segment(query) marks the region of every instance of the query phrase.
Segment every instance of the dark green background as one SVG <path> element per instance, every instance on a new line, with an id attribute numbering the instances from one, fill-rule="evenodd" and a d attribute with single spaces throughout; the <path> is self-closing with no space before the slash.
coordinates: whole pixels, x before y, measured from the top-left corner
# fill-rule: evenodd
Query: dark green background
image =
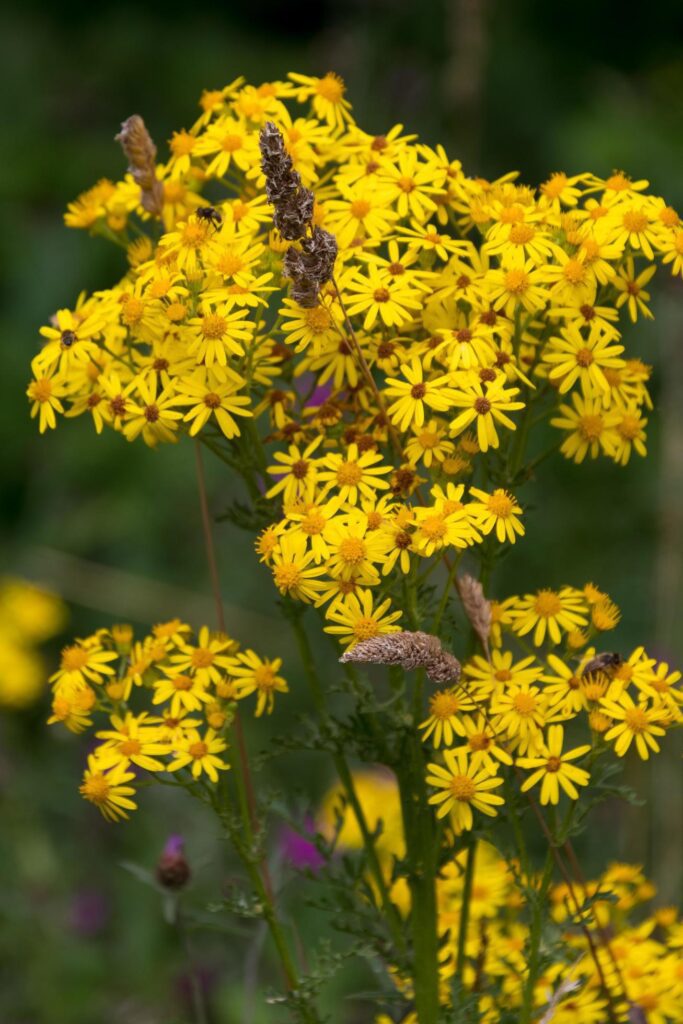
<path id="1" fill-rule="evenodd" d="M 63 3 L 53 7 L 15 1 L 6 6 L 0 36 L 0 95 L 3 153 L 0 163 L 2 400 L 0 407 L 2 569 L 45 581 L 71 601 L 73 633 L 126 618 L 141 625 L 175 614 L 212 622 L 190 445 L 151 450 L 108 433 L 98 439 L 84 422 L 62 422 L 57 432 L 41 438 L 29 420 L 24 392 L 39 327 L 60 305 L 73 305 L 79 291 L 108 285 L 123 269 L 120 253 L 61 224 L 65 203 L 103 176 L 121 176 L 124 162 L 112 136 L 129 113 L 141 112 L 158 143 L 195 119 L 201 88 L 221 86 L 241 73 L 254 83 L 296 70 L 319 75 L 333 68 L 345 77 L 359 123 L 377 133 L 399 121 L 462 159 L 468 172 L 494 176 L 515 168 L 531 184 L 559 169 L 607 174 L 616 168 L 650 180 L 653 191 L 683 206 L 683 62 L 681 5 L 657 1 L 633 16 L 625 4 L 378 0 L 310 5 L 260 1 L 241 5 Z M 170 831 L 186 833 L 199 905 L 223 882 L 222 849 L 204 822 L 177 798 L 142 796 L 143 810 L 129 827 L 107 828 L 77 795 L 83 744 L 44 729 L 42 708 L 0 722 L 0 1020 L 9 1024 L 175 1024 L 187 1020 L 179 945 L 162 920 L 156 894 L 118 866 L 125 859 L 151 866 Z M 657 408 L 649 432 L 650 457 L 621 469 L 604 460 L 578 468 L 557 458 L 524 495 L 537 508 L 526 537 L 505 562 L 499 581 L 501 592 L 593 580 L 609 592 L 625 611 L 615 644 L 625 650 L 641 641 L 659 656 L 681 664 L 681 538 L 683 519 L 683 289 L 662 272 L 655 287 L 657 320 L 628 331 L 628 350 L 656 366 L 653 392 Z M 639 812 L 613 810 L 584 841 L 584 854 L 596 868 L 606 857 L 642 858 L 669 901 L 681 898 L 681 745 L 650 768 L 634 765 L 627 772 L 649 800 Z M 217 536 L 231 631 L 266 654 L 293 654 L 278 620 L 269 578 L 252 556 L 245 535 L 221 525 Z M 249 1020 L 239 1004 L 244 937 L 227 946 L 200 941 L 218 1021 Z M 326 781 L 314 761 L 290 759 L 279 765 L 278 774 L 310 804 Z M 75 920 L 75 906 L 85 898 L 104 904 L 103 919 L 90 935 Z M 212 497 L 219 510 L 232 491 L 219 466 L 209 466 Z M 367 1021 L 368 1008 L 353 999 L 337 1005 L 335 1021 Z M 281 703 L 278 725 L 302 708 L 294 669 L 288 672 L 294 695 Z M 369 986 L 372 977 L 342 974 L 337 995 Z M 251 742 L 263 747 L 270 726 L 259 726 Z M 266 955 L 260 978 L 273 978 Z M 272 1007 L 253 1020 L 273 1020 Z"/>

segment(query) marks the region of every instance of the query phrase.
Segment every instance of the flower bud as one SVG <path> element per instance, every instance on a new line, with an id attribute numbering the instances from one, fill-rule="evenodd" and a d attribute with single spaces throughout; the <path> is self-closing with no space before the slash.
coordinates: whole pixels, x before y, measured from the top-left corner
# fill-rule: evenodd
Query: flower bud
<path id="1" fill-rule="evenodd" d="M 182 889 L 190 879 L 191 873 L 189 865 L 184 854 L 184 839 L 178 835 L 171 835 L 167 841 L 156 867 L 156 879 L 164 888 L 174 891 Z"/>

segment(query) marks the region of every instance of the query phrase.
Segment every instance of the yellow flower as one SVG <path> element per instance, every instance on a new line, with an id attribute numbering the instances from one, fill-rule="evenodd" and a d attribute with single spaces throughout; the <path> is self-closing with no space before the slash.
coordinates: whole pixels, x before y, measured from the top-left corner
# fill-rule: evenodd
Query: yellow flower
<path id="1" fill-rule="evenodd" d="M 387 191 L 400 217 L 405 218 L 410 216 L 423 223 L 437 208 L 433 196 L 439 192 L 446 176 L 444 171 L 439 172 L 432 162 L 420 164 L 417 151 L 407 149 L 397 155 L 396 162 L 383 167 L 379 174 L 379 180 L 382 185 L 387 187 Z"/>
<path id="2" fill-rule="evenodd" d="M 189 436 L 195 436 L 205 425 L 214 416 L 224 436 L 231 439 L 240 435 L 240 430 L 233 416 L 244 416 L 249 417 L 254 414 L 246 408 L 251 402 L 247 395 L 238 393 L 239 387 L 245 383 L 240 376 L 228 370 L 228 380 L 224 382 L 207 372 L 199 369 L 194 376 L 183 378 L 177 385 L 176 403 L 180 405 L 189 405 L 193 407 L 184 415 L 184 421 L 191 422 Z"/>
<path id="3" fill-rule="evenodd" d="M 188 320 L 187 332 L 189 341 L 188 354 L 194 355 L 197 363 L 203 363 L 208 367 L 214 367 L 217 374 L 226 374 L 221 368 L 227 367 L 229 356 L 244 356 L 243 342 L 249 340 L 253 332 L 253 324 L 247 320 L 247 309 L 231 311 L 230 304 L 226 303 L 212 308 L 207 305 L 201 310 L 199 315 Z"/>
<path id="4" fill-rule="evenodd" d="M 67 391 L 64 381 L 60 374 L 53 367 L 44 372 L 37 371 L 35 378 L 29 383 L 26 393 L 32 404 L 30 413 L 32 418 L 38 416 L 39 428 L 40 433 L 44 433 L 47 429 L 56 429 L 56 419 L 55 412 L 64 413 L 64 407 L 60 399 L 64 396 Z"/>
<path id="5" fill-rule="evenodd" d="M 323 461 L 311 457 L 324 439 L 320 434 L 302 452 L 298 445 L 290 445 L 287 454 L 275 451 L 274 458 L 277 464 L 267 467 L 267 473 L 280 478 L 266 493 L 266 497 L 270 498 L 282 493 L 284 505 L 289 505 L 299 499 L 310 501 L 315 488 L 318 470 Z"/>
<path id="6" fill-rule="evenodd" d="M 40 334 L 49 341 L 31 363 L 35 369 L 43 372 L 51 369 L 58 364 L 61 371 L 68 371 L 76 364 L 86 362 L 99 353 L 99 347 L 92 339 L 102 333 L 106 321 L 96 311 L 84 316 L 66 309 L 59 309 L 55 315 L 56 327 L 46 326 L 40 328 Z"/>
<path id="7" fill-rule="evenodd" d="M 524 258 L 523 252 L 518 255 L 508 256 L 500 269 L 491 271 L 488 278 L 489 287 L 488 292 L 489 301 L 498 308 L 499 304 L 506 316 L 513 316 L 519 307 L 533 313 L 543 308 L 547 300 L 547 295 L 541 284 L 543 277 L 542 271 L 536 268 L 533 260 Z"/>
<path id="8" fill-rule="evenodd" d="M 489 534 L 495 529 L 497 540 L 502 543 L 506 541 L 514 544 L 518 535 L 523 536 L 525 531 L 519 517 L 523 511 L 509 492 L 501 488 L 495 489 L 491 495 L 477 488 L 470 487 L 469 494 L 477 499 L 478 503 L 471 503 L 468 507 L 471 513 L 477 517 L 477 523 L 484 534 Z"/>
<path id="9" fill-rule="evenodd" d="M 348 296 L 347 311 L 350 316 L 364 312 L 363 329 L 367 331 L 371 330 L 379 318 L 386 327 L 401 327 L 410 322 L 421 307 L 423 301 L 421 292 L 407 285 L 399 277 L 388 282 L 375 267 L 369 267 L 366 276 L 356 273 L 349 281 L 345 290 Z"/>
<path id="10" fill-rule="evenodd" d="M 377 452 L 369 450 L 359 454 L 358 446 L 352 442 L 347 451 L 346 456 L 336 453 L 331 453 L 325 457 L 318 479 L 325 487 L 325 495 L 331 488 L 336 488 L 341 501 L 353 505 L 357 504 L 361 496 L 370 499 L 374 498 L 376 490 L 386 490 L 390 485 L 381 477 L 391 472 L 391 466 L 377 465 L 383 461 L 383 456 Z"/>
<path id="11" fill-rule="evenodd" d="M 405 844 L 403 832 L 403 821 L 398 786 L 395 776 L 387 770 L 363 769 L 352 772 L 353 785 L 368 828 L 376 836 L 375 845 L 381 858 L 393 857 L 400 858 L 405 855 Z M 344 788 L 337 782 L 324 795 L 317 814 L 317 823 L 321 833 L 330 841 L 334 840 L 339 851 L 363 849 L 363 837 L 356 816 L 346 800 Z"/>
<path id="12" fill-rule="evenodd" d="M 242 122 L 230 117 L 221 117 L 208 127 L 198 139 L 192 151 L 199 157 L 211 157 L 206 169 L 207 176 L 220 178 L 225 175 L 231 164 L 244 171 L 259 163 L 258 139 L 256 131 L 249 131 Z"/>
<path id="13" fill-rule="evenodd" d="M 624 265 L 618 272 L 613 283 L 619 293 L 616 300 L 616 307 L 619 309 L 626 304 L 631 321 L 636 322 L 639 314 L 648 319 L 653 319 L 653 315 L 647 304 L 651 295 L 645 290 L 645 286 L 655 274 L 656 266 L 647 267 L 636 277 L 634 261 L 632 257 L 628 257 Z"/>
<path id="14" fill-rule="evenodd" d="M 203 737 L 196 728 L 188 730 L 176 748 L 173 759 L 168 766 L 168 771 L 174 772 L 185 767 L 191 767 L 192 776 L 197 780 L 204 772 L 213 783 L 217 783 L 219 778 L 218 772 L 228 770 L 230 766 L 219 756 L 228 748 L 225 741 L 217 737 L 214 729 L 208 728 Z"/>
<path id="15" fill-rule="evenodd" d="M 465 729 L 462 712 L 472 710 L 475 705 L 462 689 L 451 688 L 437 691 L 429 698 L 429 717 L 419 725 L 419 729 L 423 731 L 422 740 L 427 741 L 431 736 L 434 748 L 439 748 L 444 741 L 448 748 L 452 746 L 455 735 L 465 736 Z"/>
<path id="16" fill-rule="evenodd" d="M 474 770 L 482 767 L 492 775 L 497 771 L 497 762 L 507 765 L 512 765 L 512 758 L 504 748 L 498 743 L 498 736 L 491 724 L 481 713 L 475 716 L 469 715 L 463 715 L 462 724 L 464 728 L 463 737 L 466 741 L 461 745 L 453 748 L 454 752 L 466 752 Z"/>
<path id="17" fill-rule="evenodd" d="M 424 381 L 422 364 L 415 358 L 410 364 L 402 366 L 402 371 L 407 381 L 403 381 L 393 378 L 387 378 L 385 392 L 388 397 L 397 399 L 387 408 L 392 421 L 397 424 L 400 430 L 404 431 L 413 426 L 419 428 L 423 426 L 425 418 L 424 406 L 441 411 L 448 410 L 450 403 L 450 392 L 447 375 Z"/>
<path id="18" fill-rule="evenodd" d="M 648 260 L 654 261 L 653 245 L 658 245 L 659 226 L 656 217 L 656 211 L 646 198 L 635 201 L 616 204 L 612 206 L 609 213 L 603 220 L 602 225 L 607 241 L 615 243 L 622 249 L 628 245 L 635 250 L 641 250 Z"/>
<path id="19" fill-rule="evenodd" d="M 80 790 L 82 796 L 97 807 L 106 819 L 113 822 L 129 818 L 128 811 L 136 810 L 137 806 L 131 798 L 135 792 L 134 787 L 127 785 L 135 777 L 133 772 L 127 772 L 123 764 L 119 764 L 107 770 L 102 767 L 95 756 L 91 754 L 88 758 L 88 764 Z"/>
<path id="20" fill-rule="evenodd" d="M 561 788 L 572 800 L 578 800 L 579 794 L 576 786 L 587 786 L 591 777 L 587 771 L 568 763 L 582 757 L 591 750 L 590 745 L 584 745 L 563 753 L 563 727 L 559 725 L 551 725 L 548 729 L 547 741 L 536 749 L 534 756 L 518 758 L 517 763 L 520 767 L 534 770 L 521 786 L 522 791 L 526 792 L 541 780 L 541 804 L 558 804 Z"/>
<path id="21" fill-rule="evenodd" d="M 353 186 L 343 188 L 340 199 L 330 199 L 325 204 L 325 226 L 335 234 L 340 249 L 346 249 L 358 238 L 378 239 L 387 235 L 397 215 L 390 205 L 391 195 L 387 189 L 379 189 L 364 182 L 360 182 Z M 381 283 L 376 271 L 375 278 Z"/>
<path id="22" fill-rule="evenodd" d="M 423 557 L 428 557 L 448 546 L 464 548 L 473 543 L 477 537 L 467 512 L 464 508 L 449 513 L 439 509 L 438 505 L 433 507 L 415 507 L 414 512 L 415 531 L 413 538 L 415 547 Z"/>
<path id="23" fill-rule="evenodd" d="M 285 693 L 289 691 L 285 679 L 278 674 L 282 664 L 282 659 L 261 659 L 253 650 L 248 650 L 239 654 L 229 667 L 230 676 L 236 680 L 236 697 L 241 699 L 255 692 L 258 694 L 255 714 L 258 718 L 265 711 L 270 715 L 274 706 L 274 697 L 276 692 Z"/>
<path id="24" fill-rule="evenodd" d="M 580 464 L 588 453 L 592 459 L 603 453 L 612 457 L 616 456 L 618 441 L 616 426 L 620 419 L 619 413 L 612 409 L 604 410 L 600 398 L 582 397 L 575 392 L 571 396 L 572 406 L 561 404 L 559 408 L 559 415 L 551 419 L 551 425 L 569 432 L 561 447 L 562 454 Z"/>
<path id="25" fill-rule="evenodd" d="M 364 577 L 368 583 L 378 583 L 379 579 L 376 567 L 384 562 L 388 545 L 388 538 L 382 531 L 371 529 L 367 518 L 356 514 L 337 518 L 330 523 L 325 531 L 325 538 L 328 548 L 326 567 L 328 574 L 348 580 L 360 576 Z"/>
<path id="26" fill-rule="evenodd" d="M 112 729 L 100 731 L 95 735 L 104 742 L 97 748 L 96 755 L 99 765 L 104 769 L 117 765 L 127 769 L 133 764 L 152 772 L 165 770 L 165 765 L 156 755 L 171 753 L 167 743 L 161 740 L 157 727 L 148 725 L 144 714 L 137 717 L 129 713 L 123 718 L 117 715 L 111 715 Z"/>
<path id="27" fill-rule="evenodd" d="M 548 713 L 546 696 L 535 686 L 531 686 L 527 683 L 519 684 L 512 683 L 507 687 L 493 696 L 491 702 L 491 711 L 494 717 L 492 723 L 495 728 L 508 737 L 523 754 L 529 752 L 535 754 L 542 741 L 542 730 L 546 723 Z"/>
<path id="28" fill-rule="evenodd" d="M 315 600 L 322 587 L 322 583 L 318 579 L 325 571 L 324 566 L 316 566 L 313 551 L 307 551 L 305 537 L 282 535 L 277 549 L 273 551 L 271 565 L 274 581 L 280 593 L 300 600 L 311 601 Z"/>
<path id="29" fill-rule="evenodd" d="M 506 388 L 507 378 L 502 374 L 493 381 L 487 384 L 477 381 L 461 389 L 452 389 L 450 401 L 452 406 L 461 407 L 465 410 L 452 420 L 450 427 L 451 436 L 456 436 L 465 430 L 476 420 L 477 440 L 481 451 L 486 452 L 490 447 L 498 448 L 500 443 L 496 427 L 496 422 L 511 430 L 516 430 L 516 425 L 505 413 L 524 408 L 525 403 L 514 399 L 519 393 L 519 388 Z"/>
<path id="30" fill-rule="evenodd" d="M 372 594 L 368 589 L 357 589 L 355 593 L 349 593 L 335 606 L 330 606 L 325 617 L 337 624 L 325 627 L 325 632 L 338 636 L 341 643 L 345 643 L 348 648 L 363 640 L 398 631 L 401 628 L 394 623 L 401 618 L 401 611 L 389 612 L 391 602 L 388 598 L 374 608 Z"/>
<path id="31" fill-rule="evenodd" d="M 429 468 L 434 464 L 443 464 L 444 460 L 455 451 L 455 446 L 445 438 L 445 429 L 436 419 L 432 419 L 422 425 L 412 427 L 414 435 L 407 443 L 405 449 L 406 458 L 415 466 L 421 459 L 425 467 Z"/>
<path id="32" fill-rule="evenodd" d="M 122 430 L 127 440 L 132 441 L 140 435 L 149 446 L 153 447 L 160 441 L 172 441 L 178 428 L 178 422 L 183 414 L 175 409 L 176 399 L 174 386 L 170 384 L 159 391 L 158 380 L 156 376 L 148 378 L 138 377 L 126 388 L 126 393 L 130 398 L 126 405 L 126 420 Z"/>
<path id="33" fill-rule="evenodd" d="M 578 326 L 570 324 L 562 329 L 560 337 L 552 338 L 542 355 L 542 362 L 551 365 L 548 375 L 550 380 L 559 380 L 559 392 L 563 394 L 570 390 L 578 380 L 585 396 L 592 396 L 601 390 L 608 392 L 611 387 L 604 373 L 605 368 L 616 370 L 623 368 L 625 364 L 620 355 L 624 350 L 624 346 L 612 344 L 613 338 L 612 334 L 607 334 L 593 323 L 590 327 L 587 338 L 583 336 Z"/>
<path id="34" fill-rule="evenodd" d="M 649 758 L 650 750 L 658 753 L 660 749 L 655 737 L 664 735 L 666 730 L 658 724 L 662 718 L 661 708 L 643 703 L 636 704 L 627 692 L 623 691 L 617 700 L 603 698 L 600 703 L 603 710 L 616 723 L 605 735 L 605 740 L 609 742 L 614 741 L 614 752 L 620 757 L 625 755 L 634 740 L 638 754 L 644 761 Z"/>
<path id="35" fill-rule="evenodd" d="M 586 624 L 586 608 L 583 594 L 571 587 L 565 587 L 558 591 L 547 589 L 540 590 L 517 601 L 512 613 L 514 631 L 520 636 L 524 636 L 534 630 L 533 642 L 536 647 L 542 645 L 546 637 L 546 632 L 551 643 L 558 644 L 561 639 L 561 631 L 569 632 Z"/>
<path id="36" fill-rule="evenodd" d="M 314 113 L 319 118 L 325 121 L 332 129 L 342 129 L 350 118 L 351 104 L 344 98 L 346 87 L 343 78 L 331 71 L 322 77 L 307 76 L 299 73 L 290 72 L 288 76 L 297 87 L 295 94 L 297 101 L 302 102 L 311 99 Z"/>
<path id="37" fill-rule="evenodd" d="M 444 755 L 446 767 L 433 763 L 427 765 L 427 783 L 440 790 L 429 798 L 429 804 L 438 805 L 437 817 L 442 818 L 451 812 L 451 820 L 456 833 L 471 829 L 473 825 L 472 808 L 492 817 L 497 815 L 496 807 L 504 803 L 503 797 L 490 791 L 503 784 L 503 779 L 493 775 L 484 768 L 475 768 L 462 751 L 445 750 Z"/>
<path id="38" fill-rule="evenodd" d="M 77 641 L 73 644 L 62 649 L 59 670 L 50 677 L 50 681 L 55 687 L 70 686 L 84 686 L 89 682 L 102 685 L 106 677 L 113 675 L 115 670 L 109 663 L 118 659 L 118 654 L 113 651 L 104 650 L 101 646 L 89 639 L 85 641 Z"/>
<path id="39" fill-rule="evenodd" d="M 465 664 L 463 669 L 471 692 L 479 699 L 490 695 L 494 692 L 504 692 L 509 685 L 523 685 L 536 682 L 541 677 L 542 669 L 534 657 L 527 657 L 515 662 L 513 652 L 494 649 L 489 660 L 477 654 Z"/>

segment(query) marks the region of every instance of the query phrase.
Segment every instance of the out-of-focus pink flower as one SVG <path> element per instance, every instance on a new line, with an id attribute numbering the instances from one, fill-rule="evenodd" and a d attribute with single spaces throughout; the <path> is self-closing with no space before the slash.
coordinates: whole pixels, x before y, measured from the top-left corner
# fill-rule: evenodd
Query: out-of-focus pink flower
<path id="1" fill-rule="evenodd" d="M 314 837 L 316 833 L 315 826 L 312 818 L 306 818 L 302 830 L 298 831 L 290 827 L 284 829 L 281 836 L 281 848 L 284 858 L 296 868 L 301 870 L 306 869 L 317 871 L 324 863 L 324 859 L 311 839 L 307 839 L 307 835 Z"/>

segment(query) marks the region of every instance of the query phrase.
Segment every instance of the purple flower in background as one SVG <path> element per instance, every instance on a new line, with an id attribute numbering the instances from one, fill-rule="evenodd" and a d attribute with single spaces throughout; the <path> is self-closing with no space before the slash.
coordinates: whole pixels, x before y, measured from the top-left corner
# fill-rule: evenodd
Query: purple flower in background
<path id="1" fill-rule="evenodd" d="M 316 387 L 307 402 L 305 407 L 317 407 L 323 404 L 329 400 L 332 394 L 332 386 L 328 384 Z"/>
<path id="2" fill-rule="evenodd" d="M 83 889 L 76 892 L 73 897 L 69 914 L 69 924 L 71 929 L 82 938 L 92 938 L 102 932 L 109 920 L 109 907 L 108 902 L 102 890 L 96 889 Z"/>
<path id="3" fill-rule="evenodd" d="M 324 863 L 324 859 L 311 839 L 306 838 L 307 834 L 314 838 L 316 831 L 313 818 L 307 817 L 300 831 L 288 827 L 283 830 L 280 841 L 283 857 L 299 870 L 308 869 L 316 872 Z"/>

